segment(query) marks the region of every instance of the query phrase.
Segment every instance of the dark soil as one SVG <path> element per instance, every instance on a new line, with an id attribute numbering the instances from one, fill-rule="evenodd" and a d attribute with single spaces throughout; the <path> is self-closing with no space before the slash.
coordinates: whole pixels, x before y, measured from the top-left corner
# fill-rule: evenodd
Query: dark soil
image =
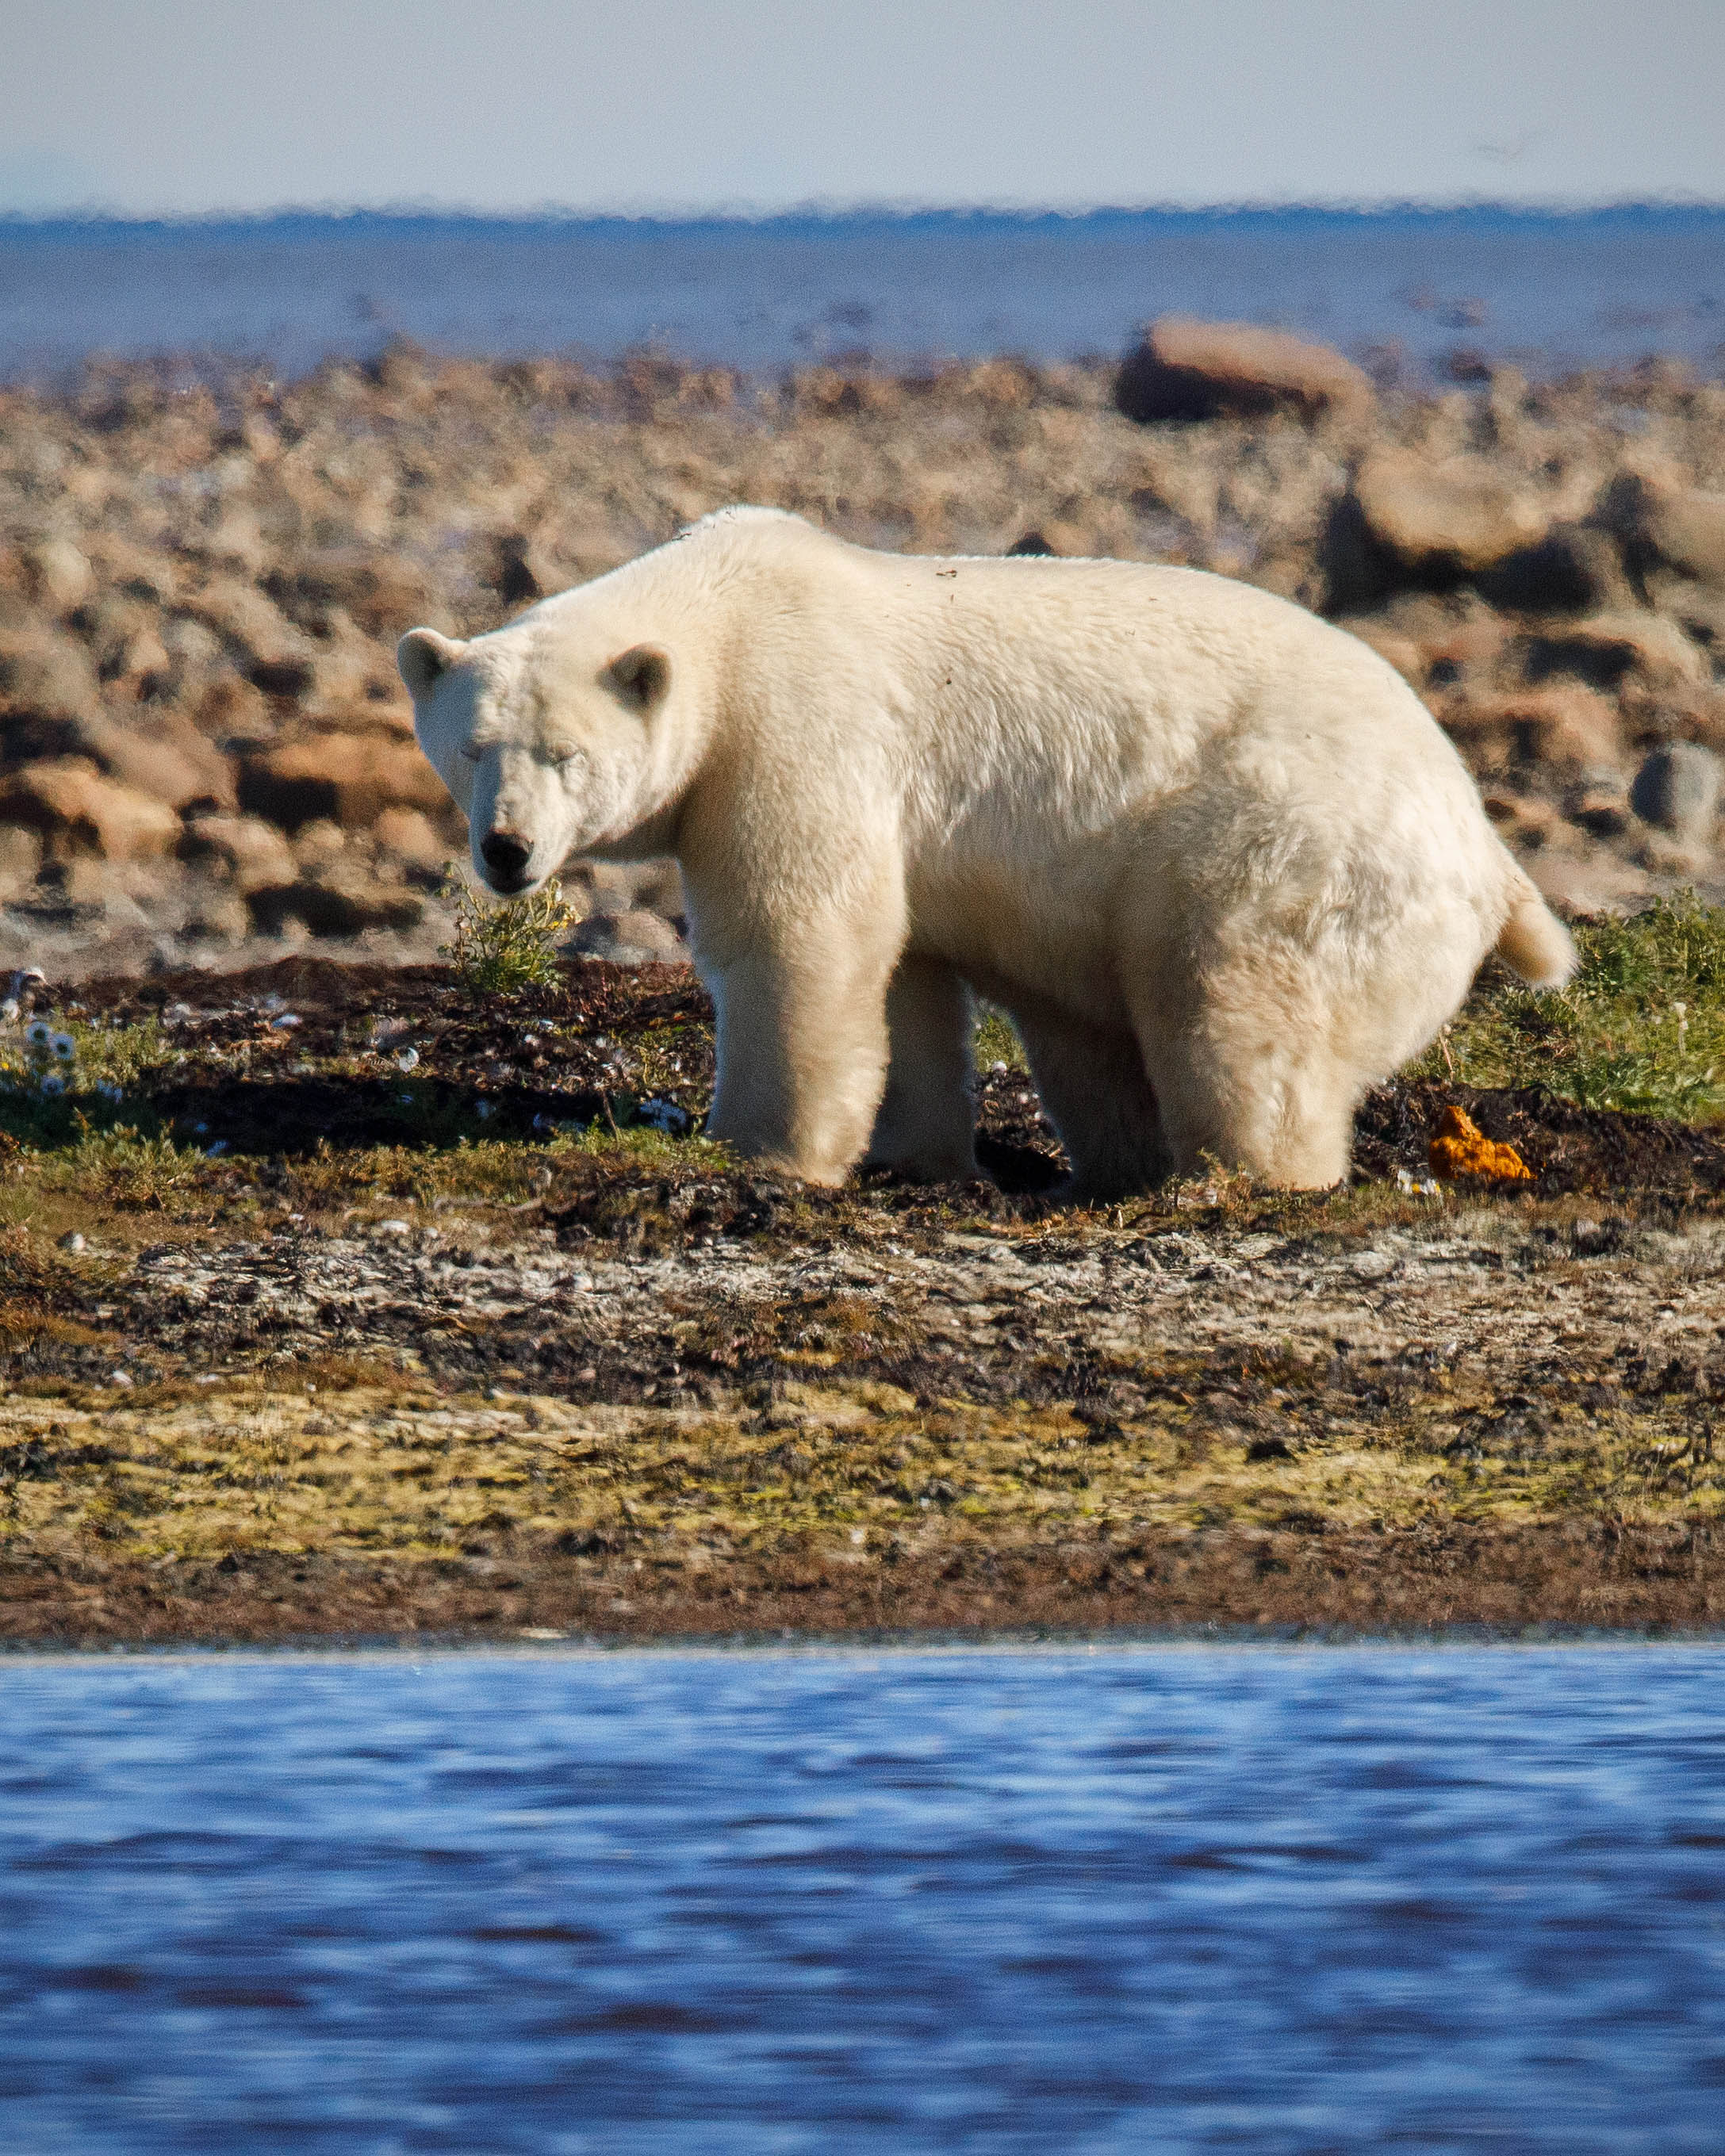
<path id="1" fill-rule="evenodd" d="M 1106 1209 L 1062 1205 L 1060 1151 L 1024 1072 L 997 1063 L 978 1078 L 980 1180 L 931 1188 L 871 1178 L 828 1192 L 764 1175 L 702 1146 L 608 1142 L 653 1101 L 699 1118 L 711 1091 L 711 1009 L 687 968 L 579 965 L 547 989 L 480 1004 L 442 967 L 387 970 L 299 958 L 241 976 L 164 975 L 81 988 L 81 1014 L 96 1025 L 158 1019 L 166 1055 L 129 1082 L 121 1116 L 195 1147 L 161 1164 L 95 1153 L 73 1183 L 58 1154 L 5 1141 L 10 1227 L 0 1231 L 0 1637 L 28 1642 L 449 1634 L 639 1637 L 1097 1627 L 1693 1626 L 1725 1622 L 1725 1142 L 1710 1132 L 1525 1093 L 1399 1083 L 1364 1103 L 1352 1190 L 1289 1195 L 1207 1175 Z M 1423 1178 L 1432 1126 L 1455 1102 L 1537 1171 L 1531 1183 L 1430 1196 L 1397 1187 L 1397 1168 Z M 542 1147 L 557 1131 L 596 1127 L 602 1142 Z"/>
<path id="2" fill-rule="evenodd" d="M 458 1559 L 406 1565 L 270 1552 L 172 1567 L 0 1561 L 0 1638 L 13 1645 L 387 1639 L 426 1633 L 458 1638 L 540 1631 L 594 1640 L 1012 1632 L 1118 1629 L 1431 1633 L 1467 1628 L 1690 1630 L 1725 1624 L 1725 1534 L 1714 1526 L 1543 1525 L 1512 1531 L 1456 1527 L 1326 1532 L 1315 1522 L 1293 1532 L 1211 1530 L 1198 1543 L 1141 1536 L 1103 1548 L 1076 1543 L 974 1550 L 856 1568 L 846 1577 L 797 1557 L 741 1560 L 692 1576 L 681 1566 L 526 1548 L 475 1568 Z"/>
<path id="3" fill-rule="evenodd" d="M 303 1077 L 209 1072 L 151 1087 L 151 1103 L 164 1119 L 240 1153 L 284 1154 L 409 1141 L 414 1127 L 488 1102 L 493 1136 L 536 1137 L 562 1123 L 600 1123 L 634 1105 L 615 1051 L 656 1050 L 655 1093 L 698 1120 L 711 1090 L 711 1004 L 691 968 L 663 964 L 630 969 L 593 961 L 567 969 L 557 988 L 522 992 L 478 1009 L 444 966 L 351 966 L 313 957 L 300 957 L 227 976 L 187 973 L 90 982 L 78 991 L 80 1008 L 121 1023 L 171 1013 L 175 1038 L 189 1047 L 231 1048 L 258 1040 L 260 1008 L 273 1002 L 300 1021 L 290 1037 L 296 1060 L 336 1060 L 366 1042 L 379 1020 L 400 1026 L 388 1045 L 413 1046 L 421 1059 L 409 1083 L 386 1070 L 379 1075 Z M 1461 1105 L 1489 1137 L 1513 1145 L 1534 1173 L 1532 1194 L 1640 1193 L 1684 1198 L 1725 1191 L 1725 1137 L 1667 1119 L 1584 1107 L 1537 1089 L 1490 1090 L 1424 1081 L 1379 1087 L 1366 1098 L 1356 1122 L 1355 1180 L 1427 1173 L 1426 1147 L 1445 1106 Z M 1033 1196 L 1055 1188 L 1065 1166 L 1057 1137 L 1040 1113 L 1024 1073 L 1014 1070 L 978 1078 L 978 1162 L 991 1179 L 1011 1194 Z M 681 1069 L 662 1068 L 674 1049 Z"/>

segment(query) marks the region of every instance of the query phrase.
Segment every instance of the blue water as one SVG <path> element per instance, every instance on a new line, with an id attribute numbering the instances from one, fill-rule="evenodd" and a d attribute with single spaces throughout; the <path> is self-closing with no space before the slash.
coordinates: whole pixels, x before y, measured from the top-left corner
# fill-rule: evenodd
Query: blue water
<path id="1" fill-rule="evenodd" d="M 680 222 L 353 214 L 180 223 L 0 219 L 0 378 L 55 375 L 90 355 L 238 354 L 295 374 L 332 354 L 366 357 L 399 334 L 447 351 L 494 355 L 576 349 L 603 362 L 639 346 L 757 368 L 858 350 L 889 361 L 1006 350 L 1043 358 L 1119 351 L 1137 322 L 1166 310 L 1277 322 L 1352 349 L 1399 341 L 1416 375 L 1460 346 L 1540 368 L 1627 362 L 1657 350 L 1716 368 L 1725 341 L 1725 208 L 1648 207 L 1558 214 L 1497 208 L 1097 212 L 1083 217 L 948 212 Z"/>
<path id="2" fill-rule="evenodd" d="M 0 1665 L 0 2146 L 15 2152 L 463 2151 L 1640 2151 L 1718 2156 L 1725 2135 L 1725 1649 L 1101 1649 L 1093 1651 L 9 1661 Z"/>

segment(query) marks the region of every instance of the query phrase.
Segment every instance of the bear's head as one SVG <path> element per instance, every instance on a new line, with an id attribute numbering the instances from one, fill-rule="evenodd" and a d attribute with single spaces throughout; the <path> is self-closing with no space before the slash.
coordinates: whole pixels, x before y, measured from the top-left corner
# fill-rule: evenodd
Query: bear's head
<path id="1" fill-rule="evenodd" d="M 421 747 L 468 819 L 475 868 L 493 891 L 512 897 L 536 889 L 572 855 L 624 843 L 663 806 L 672 775 L 665 717 L 673 681 L 670 656 L 655 644 L 633 644 L 620 651 L 583 635 L 564 619 L 536 619 L 538 609 L 507 628 L 462 643 L 425 628 L 409 631 L 398 647 L 398 665 L 413 700 L 416 733 Z"/>

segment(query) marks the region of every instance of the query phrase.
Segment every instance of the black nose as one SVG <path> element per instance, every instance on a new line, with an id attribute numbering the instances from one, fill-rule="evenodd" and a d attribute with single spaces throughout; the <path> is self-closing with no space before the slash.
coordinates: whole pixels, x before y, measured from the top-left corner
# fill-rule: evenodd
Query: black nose
<path id="1" fill-rule="evenodd" d="M 524 883 L 531 848 L 511 834 L 494 830 L 483 839 L 480 851 L 494 884 L 500 890 L 514 889 Z"/>

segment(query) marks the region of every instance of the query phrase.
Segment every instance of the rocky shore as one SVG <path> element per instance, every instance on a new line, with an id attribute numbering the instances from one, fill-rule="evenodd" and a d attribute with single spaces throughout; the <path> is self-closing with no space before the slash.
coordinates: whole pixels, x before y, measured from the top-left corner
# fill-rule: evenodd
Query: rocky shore
<path id="1" fill-rule="evenodd" d="M 1122 365 L 1037 367 L 998 358 L 905 377 L 824 366 L 770 380 L 641 358 L 603 375 L 561 360 L 490 366 L 393 349 L 371 369 L 336 364 L 290 385 L 234 371 L 95 367 L 65 395 L 0 391 L 0 956 L 64 978 L 136 968 L 249 963 L 306 946 L 399 959 L 429 957 L 448 932 L 444 865 L 463 850 L 459 824 L 413 742 L 392 647 L 418 621 L 468 634 L 655 544 L 712 506 L 742 499 L 788 506 L 865 544 L 922 551 L 1050 551 L 1190 562 L 1257 582 L 1332 616 L 1374 645 L 1420 691 L 1479 775 L 1492 814 L 1548 895 L 1570 911 L 1622 910 L 1681 883 L 1720 892 L 1720 752 L 1725 749 L 1725 386 L 1673 364 L 1543 383 L 1504 368 L 1425 394 L 1271 332 L 1163 321 Z M 578 948 L 634 960 L 680 955 L 674 873 L 575 870 Z"/>
<path id="2" fill-rule="evenodd" d="M 688 968 L 572 963 L 552 987 L 479 1000 L 444 968 L 350 968 L 305 957 L 219 980 L 201 973 L 96 983 L 61 1006 L 83 1075 L 33 1113 L 58 1144 L 0 1142 L 0 1640 L 21 1643 L 431 1634 L 626 1639 L 944 1628 L 1714 1626 L 1725 1620 L 1725 1466 L 1715 1436 L 1724 1383 L 1725 1137 L 1656 1117 L 1583 1108 L 1538 1091 L 1405 1081 L 1371 1097 L 1359 1118 L 1357 1184 L 1328 1196 L 1260 1193 L 1220 1176 L 1101 1209 L 1060 1206 L 1057 1147 L 1019 1066 L 985 1064 L 978 1086 L 979 1151 L 995 1183 L 816 1191 L 762 1176 L 679 1129 L 705 1106 L 711 1076 L 711 1010 Z M 1434 1185 L 1425 1175 L 1429 1135 L 1455 1101 L 1527 1165 L 1514 1183 Z"/>
<path id="3" fill-rule="evenodd" d="M 65 395 L 0 391 L 0 1633 L 16 1642 L 396 1635 L 632 1636 L 1081 1625 L 1717 1625 L 1725 1616 L 1725 1476 L 1716 1446 L 1725 1140 L 1717 1134 L 1720 918 L 1686 899 L 1620 928 L 1604 920 L 1685 886 L 1725 900 L 1725 387 L 1671 365 L 1547 383 L 1482 368 L 1435 394 L 1266 331 L 1163 321 L 1122 364 L 1035 368 L 1002 358 L 905 377 L 828 367 L 767 380 L 643 359 L 601 375 L 568 362 L 439 363 L 407 348 L 288 385 L 232 371 L 94 367 Z M 1115 555 L 1197 564 L 1256 581 L 1344 623 L 1413 683 L 1478 774 L 1492 817 L 1592 953 L 1560 1014 L 1486 982 L 1454 1034 L 1361 1111 L 1352 1188 L 1291 1199 L 1215 1178 L 1099 1212 L 1060 1209 L 1058 1148 L 1004 1031 L 983 1048 L 978 1151 L 992 1183 L 810 1193 L 756 1175 L 695 1136 L 711 1086 L 711 1012 L 683 957 L 675 870 L 571 868 L 573 945 L 539 986 L 500 996 L 430 961 L 450 937 L 461 827 L 413 743 L 393 646 L 415 622 L 473 633 L 739 499 L 779 505 L 885 548 Z M 1429 1142 L 1457 1109 L 1527 1172 L 1512 1183 L 1435 1184 Z"/>

